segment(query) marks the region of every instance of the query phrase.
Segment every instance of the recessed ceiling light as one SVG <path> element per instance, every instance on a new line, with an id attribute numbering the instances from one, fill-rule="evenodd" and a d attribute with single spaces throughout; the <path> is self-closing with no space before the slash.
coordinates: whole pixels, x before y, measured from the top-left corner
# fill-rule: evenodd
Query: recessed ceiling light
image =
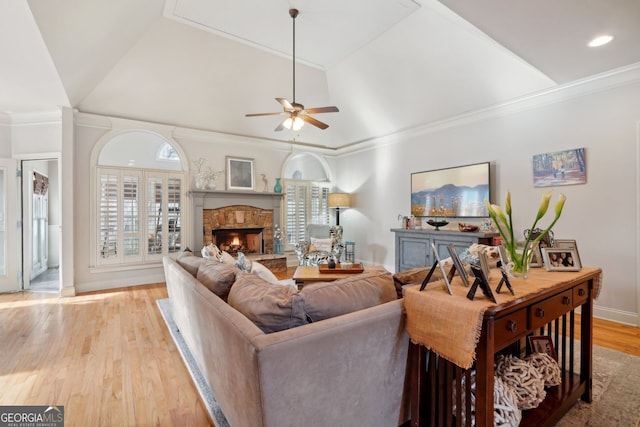
<path id="1" fill-rule="evenodd" d="M 588 45 L 590 47 L 598 47 L 607 44 L 613 40 L 614 36 L 607 34 L 603 35 L 601 35 L 596 37 L 589 42 Z"/>

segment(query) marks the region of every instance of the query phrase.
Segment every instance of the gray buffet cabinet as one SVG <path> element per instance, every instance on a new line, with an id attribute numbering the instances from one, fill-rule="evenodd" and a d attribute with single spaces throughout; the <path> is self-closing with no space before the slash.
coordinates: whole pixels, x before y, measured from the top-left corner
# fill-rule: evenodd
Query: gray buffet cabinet
<path id="1" fill-rule="evenodd" d="M 441 229 L 437 231 L 424 229 L 391 229 L 395 234 L 395 268 L 396 272 L 404 271 L 412 268 L 432 266 L 434 262 L 431 244 L 434 242 L 441 260 L 450 256 L 447 247 L 449 243 L 453 244 L 458 254 L 471 245 L 475 243 L 493 245 L 493 238 L 500 235 L 496 233 L 472 232 L 463 232 L 456 230 Z"/>

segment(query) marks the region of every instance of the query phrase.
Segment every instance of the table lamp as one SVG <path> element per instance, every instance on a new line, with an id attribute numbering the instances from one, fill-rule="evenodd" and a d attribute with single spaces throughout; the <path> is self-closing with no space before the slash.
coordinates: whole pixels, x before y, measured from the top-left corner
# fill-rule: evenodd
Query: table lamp
<path id="1" fill-rule="evenodd" d="M 347 208 L 351 207 L 351 198 L 350 194 L 346 193 L 330 193 L 328 196 L 328 208 L 336 208 L 336 225 L 340 225 L 339 222 L 339 214 L 341 208 Z"/>

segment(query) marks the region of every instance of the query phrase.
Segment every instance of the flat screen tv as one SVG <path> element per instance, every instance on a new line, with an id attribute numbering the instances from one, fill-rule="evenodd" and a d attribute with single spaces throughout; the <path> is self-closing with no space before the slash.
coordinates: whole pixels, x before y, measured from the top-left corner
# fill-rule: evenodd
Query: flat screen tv
<path id="1" fill-rule="evenodd" d="M 411 174 L 411 214 L 417 217 L 437 217 L 480 218 L 489 216 L 484 203 L 484 199 L 491 200 L 490 181 L 490 162 L 481 163 L 428 171 L 416 172 Z"/>

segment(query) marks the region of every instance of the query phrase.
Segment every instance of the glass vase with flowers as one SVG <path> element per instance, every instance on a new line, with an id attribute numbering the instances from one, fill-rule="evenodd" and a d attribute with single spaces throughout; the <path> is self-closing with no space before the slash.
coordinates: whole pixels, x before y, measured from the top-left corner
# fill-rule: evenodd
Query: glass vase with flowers
<path id="1" fill-rule="evenodd" d="M 491 204 L 487 199 L 485 202 L 488 212 L 503 240 L 503 245 L 509 255 L 510 261 L 507 270 L 511 276 L 518 278 L 527 278 L 530 265 L 533 255 L 539 243 L 548 233 L 560 218 L 566 199 L 565 194 L 560 194 L 557 202 L 554 208 L 555 213 L 555 217 L 549 226 L 532 239 L 529 232 L 523 246 L 519 246 L 514 234 L 513 228 L 511 198 L 511 193 L 507 191 L 505 199 L 505 207 L 504 211 L 499 205 Z M 534 230 L 539 222 L 545 215 L 549 207 L 551 196 L 551 191 L 547 191 L 542 197 L 539 208 L 532 226 L 530 229 Z"/>

